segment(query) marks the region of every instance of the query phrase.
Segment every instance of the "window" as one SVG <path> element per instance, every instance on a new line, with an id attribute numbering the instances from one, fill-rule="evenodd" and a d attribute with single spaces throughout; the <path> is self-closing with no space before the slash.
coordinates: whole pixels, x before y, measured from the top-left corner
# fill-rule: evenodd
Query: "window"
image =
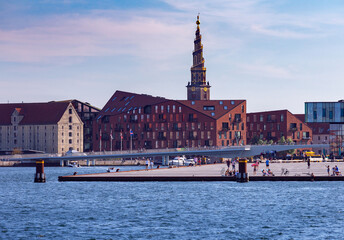
<path id="1" fill-rule="evenodd" d="M 333 111 L 329 111 L 329 119 L 333 119 Z"/>
<path id="2" fill-rule="evenodd" d="M 194 105 L 195 103 L 195 101 L 192 101 L 191 104 Z"/>
<path id="3" fill-rule="evenodd" d="M 284 116 L 285 115 L 281 114 L 281 122 L 284 122 Z"/>
<path id="4" fill-rule="evenodd" d="M 72 130 L 72 125 L 69 125 L 69 130 Z"/>
<path id="5" fill-rule="evenodd" d="M 72 139 L 69 139 L 69 144 L 72 144 Z"/>
<path id="6" fill-rule="evenodd" d="M 231 103 L 233 106 L 235 103 L 235 101 L 232 100 Z"/>
<path id="7" fill-rule="evenodd" d="M 215 106 L 203 106 L 203 110 L 208 111 L 214 111 L 215 110 Z"/>
<path id="8" fill-rule="evenodd" d="M 322 117 L 326 117 L 326 108 L 323 108 L 322 111 Z"/>
<path id="9" fill-rule="evenodd" d="M 69 132 L 69 137 L 72 137 L 72 132 Z"/>
<path id="10" fill-rule="evenodd" d="M 313 111 L 313 119 L 316 120 L 317 118 L 317 111 Z"/>
<path id="11" fill-rule="evenodd" d="M 223 101 L 219 101 L 219 104 L 222 105 L 223 103 Z"/>
<path id="12" fill-rule="evenodd" d="M 224 110 L 227 110 L 228 108 L 228 106 L 224 106 Z"/>
<path id="13" fill-rule="evenodd" d="M 263 115 L 261 113 L 260 118 L 260 122 L 263 122 L 264 118 L 263 120 Z"/>
<path id="14" fill-rule="evenodd" d="M 72 123 L 72 117 L 69 117 L 69 123 Z"/>

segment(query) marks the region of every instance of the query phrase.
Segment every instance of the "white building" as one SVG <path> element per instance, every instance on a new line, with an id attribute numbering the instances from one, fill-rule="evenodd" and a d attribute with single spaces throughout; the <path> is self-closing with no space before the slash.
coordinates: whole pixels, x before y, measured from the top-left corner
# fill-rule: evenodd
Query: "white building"
<path id="1" fill-rule="evenodd" d="M 30 103 L 8 104 L 0 104 L 0 151 L 22 151 L 27 150 L 42 151 L 48 153 L 64 153 L 71 149 L 83 152 L 83 124 L 72 104 L 69 102 L 49 102 L 47 103 Z"/>

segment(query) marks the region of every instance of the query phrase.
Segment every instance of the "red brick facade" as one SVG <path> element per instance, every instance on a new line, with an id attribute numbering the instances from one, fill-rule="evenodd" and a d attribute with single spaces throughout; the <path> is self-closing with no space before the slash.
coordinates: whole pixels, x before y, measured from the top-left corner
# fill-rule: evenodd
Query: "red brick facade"
<path id="1" fill-rule="evenodd" d="M 310 127 L 295 115 L 287 110 L 280 110 L 278 111 L 256 112 L 247 114 L 247 141 L 249 144 L 253 142 L 258 138 L 259 139 L 270 141 L 271 140 L 276 144 L 283 135 L 285 139 L 291 138 L 293 142 L 298 143 L 310 143 L 312 139 L 312 131 Z"/>
<path id="2" fill-rule="evenodd" d="M 130 150 L 132 145 L 132 149 L 147 149 L 170 148 L 216 146 L 239 145 L 246 144 L 246 100 L 206 100 L 200 101 L 176 100 L 172 100 L 140 94 L 117 91 L 108 102 L 98 116 L 94 126 L 94 147 L 95 151 L 104 150 Z"/>

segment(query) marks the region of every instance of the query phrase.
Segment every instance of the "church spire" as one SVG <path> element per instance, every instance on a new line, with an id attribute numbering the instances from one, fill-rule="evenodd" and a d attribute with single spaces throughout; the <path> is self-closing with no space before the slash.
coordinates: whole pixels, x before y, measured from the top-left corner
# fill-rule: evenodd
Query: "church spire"
<path id="1" fill-rule="evenodd" d="M 204 66 L 205 61 L 203 57 L 203 46 L 201 42 L 200 26 L 199 14 L 196 21 L 197 28 L 195 34 L 194 46 L 193 57 L 193 64 L 191 68 L 191 82 L 188 83 L 187 90 L 188 100 L 210 100 L 210 91 L 209 91 L 211 86 L 206 81 L 206 69 Z"/>

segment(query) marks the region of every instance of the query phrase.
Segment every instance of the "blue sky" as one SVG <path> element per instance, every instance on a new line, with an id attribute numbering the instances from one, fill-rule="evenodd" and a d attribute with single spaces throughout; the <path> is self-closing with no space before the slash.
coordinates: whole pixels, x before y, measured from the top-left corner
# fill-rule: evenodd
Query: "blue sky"
<path id="1" fill-rule="evenodd" d="M 247 99 L 248 112 L 287 109 L 294 113 L 303 113 L 305 101 L 336 101 L 343 98 L 344 54 L 344 1 L 306 0 L 295 1 L 291 0 L 272 1 L 266 0 L 217 0 L 201 1 L 169 0 L 155 1 L 151 0 L 111 1 L 56 0 L 18 1 L 0 1 L 0 102 L 38 102 L 55 100 L 74 99 L 85 101 L 102 108 L 114 92 L 118 90 L 149 94 L 174 99 L 186 99 L 186 86 L 190 76 L 196 15 L 200 13 L 202 39 L 204 48 L 205 65 L 207 69 L 207 79 L 212 86 L 211 99 Z"/>

